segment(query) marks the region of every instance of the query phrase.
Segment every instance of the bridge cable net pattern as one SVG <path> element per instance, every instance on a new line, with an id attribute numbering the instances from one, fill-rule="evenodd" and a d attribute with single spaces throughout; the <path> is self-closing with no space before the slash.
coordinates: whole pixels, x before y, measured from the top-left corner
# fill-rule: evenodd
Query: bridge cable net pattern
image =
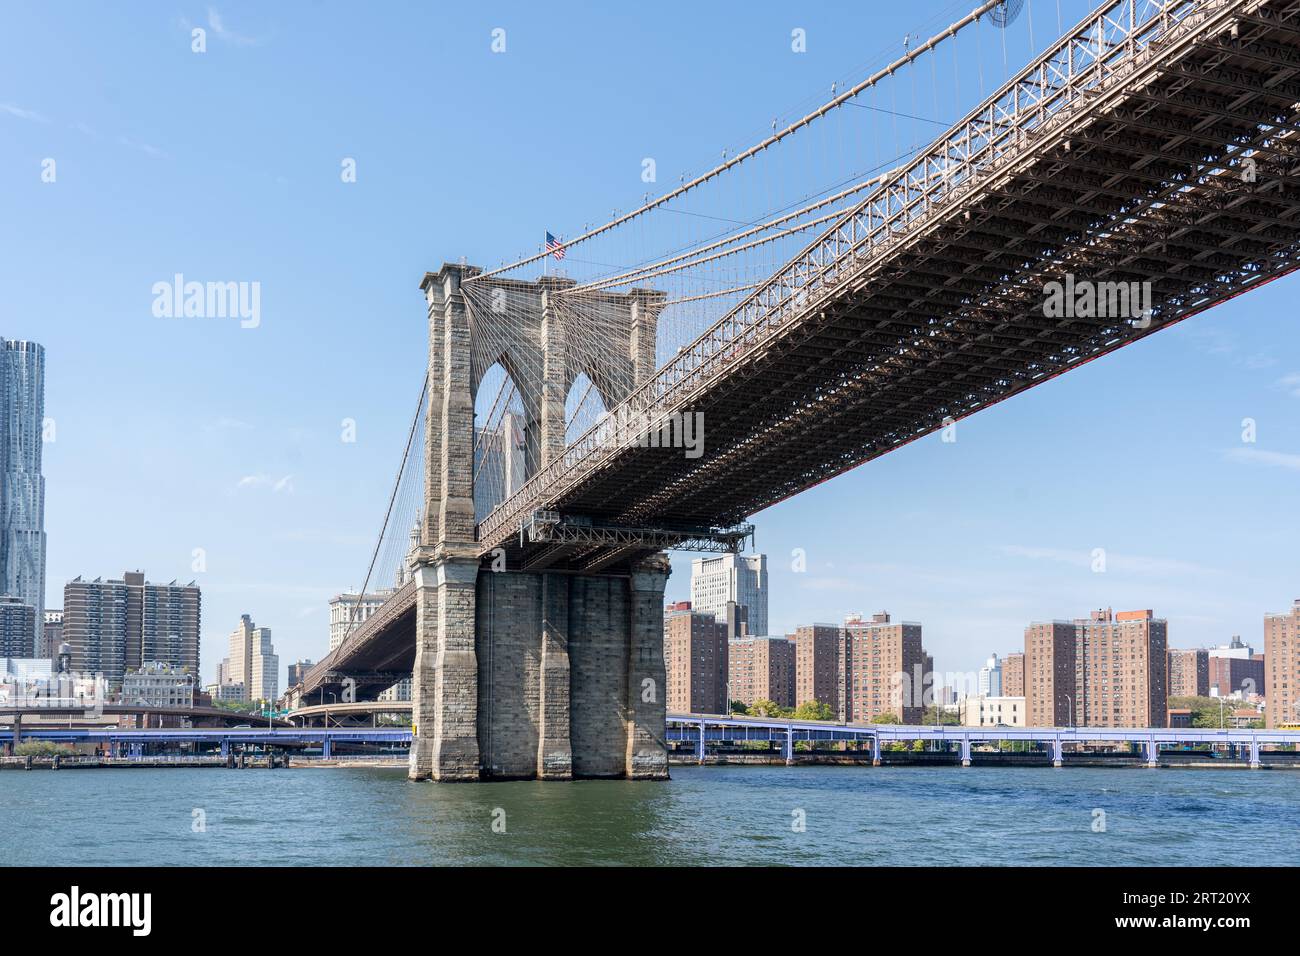
<path id="1" fill-rule="evenodd" d="M 556 261 L 546 249 L 471 278 L 462 286 L 475 340 L 476 426 L 475 513 L 488 538 L 515 530 L 542 488 L 589 451 L 636 439 L 658 409 L 641 381 L 632 381 L 615 343 L 627 336 L 626 315 L 607 308 L 608 299 L 641 291 L 655 298 L 654 368 L 667 371 L 698 352 L 700 336 L 745 309 L 812 242 L 875 197 L 918 158 L 937 132 L 952 127 L 963 106 L 970 110 L 1010 75 L 1014 62 L 1037 55 L 1060 28 L 1062 11 L 1087 9 L 1087 3 L 1037 0 L 1048 21 L 1035 23 L 1035 3 L 988 0 L 958 16 L 964 4 L 953 4 L 879 55 L 853 79 L 833 83 L 830 98 L 797 105 L 789 117 L 772 119 L 770 132 L 749 148 L 724 150 L 719 164 L 697 175 L 680 174 L 678 186 L 624 214 L 615 209 L 610 221 L 564 242 L 564 259 Z M 515 331 L 538 323 L 537 304 L 513 291 L 512 283 L 553 282 L 552 311 L 563 319 L 568 378 L 564 457 L 545 466 L 529 431 L 538 418 L 541 361 L 503 358 L 520 352 Z M 615 408 L 645 413 L 628 426 L 609 413 Z"/>
<path id="2" fill-rule="evenodd" d="M 1210 20 L 1249 4 L 1232 0 L 1116 0 L 1102 4 L 925 149 L 910 152 L 894 139 L 896 152 L 852 176 L 836 173 L 816 181 L 836 184 L 782 205 L 768 201 L 768 215 L 738 220 L 734 210 L 752 208 L 789 182 L 803 182 L 835 157 L 879 156 L 880 122 L 856 129 L 848 122 L 858 110 L 828 111 L 781 142 L 782 150 L 763 151 L 713 181 L 715 206 L 705 206 L 701 189 L 651 208 L 635 222 L 588 236 L 580 263 L 592 276 L 566 293 L 571 298 L 645 282 L 666 291 L 669 306 L 659 320 L 658 375 L 624 400 L 620 409 L 634 425 L 686 407 L 711 378 L 847 286 L 848 280 L 918 234 L 1000 171 L 1025 159 L 1030 141 L 1090 109 L 1100 93 L 1155 59 Z M 876 82 L 866 87 L 868 110 L 886 116 L 892 130 L 903 117 L 919 125 L 921 59 L 929 60 L 932 105 L 959 103 L 974 85 L 982 91 L 998 52 L 981 35 L 995 32 L 1004 51 L 1017 24 L 1024 26 L 1019 45 L 1033 44 L 1034 2 L 1005 29 L 986 30 L 988 16 L 917 49 L 903 66 L 886 72 L 888 94 Z M 562 459 L 549 465 L 480 522 L 480 540 L 487 549 L 514 533 L 526 516 L 576 486 L 637 436 L 614 415 L 605 416 L 570 443 Z M 654 216 L 675 219 L 690 234 L 685 253 L 670 253 L 631 270 L 609 269 L 607 262 L 628 260 L 629 229 L 643 239 L 654 232 L 644 221 Z M 1025 269 L 1006 286 L 1042 289 L 1045 271 Z M 729 220 L 739 228 L 726 235 L 702 234 L 701 221 Z M 951 410 L 957 417 L 978 406 L 987 396 L 976 395 Z M 1069 262 L 1049 256 L 1047 274 L 1063 273 Z M 945 71 L 955 98 L 938 96 Z M 962 82 L 972 60 L 980 83 Z M 816 201 L 846 190 L 849 195 L 823 205 Z M 495 274 L 486 273 L 469 284 L 492 282 Z M 784 157 L 802 147 L 807 153 L 793 161 Z M 951 62 L 938 52 L 945 43 L 952 52 Z M 1147 197 L 1148 208 L 1159 208 L 1161 198 Z M 899 85 L 909 97 L 899 110 Z M 616 248 L 609 253 L 586 252 L 599 246 Z M 915 436 L 899 434 L 895 444 Z"/>

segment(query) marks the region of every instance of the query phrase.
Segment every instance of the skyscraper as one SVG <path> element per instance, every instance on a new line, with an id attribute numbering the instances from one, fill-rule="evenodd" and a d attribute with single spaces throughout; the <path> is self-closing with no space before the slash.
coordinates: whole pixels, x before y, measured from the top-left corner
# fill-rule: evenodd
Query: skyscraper
<path id="1" fill-rule="evenodd" d="M 1264 621 L 1264 664 L 1267 668 L 1266 713 L 1266 724 L 1269 729 L 1289 724 L 1300 724 L 1300 599 L 1295 599 L 1292 606 L 1288 611 L 1266 615 Z"/>
<path id="2" fill-rule="evenodd" d="M 24 602 L 20 597 L 0 596 L 0 657 L 11 658 L 34 658 L 33 650 L 35 626 L 34 627 L 35 613 L 31 605 Z"/>
<path id="3" fill-rule="evenodd" d="M 729 676 L 727 627 L 711 615 L 696 613 L 687 601 L 667 609 L 664 618 L 664 652 L 667 709 L 672 713 L 728 713 L 727 688 Z"/>
<path id="4" fill-rule="evenodd" d="M 302 682 L 306 675 L 313 665 L 312 660 L 300 659 L 295 663 L 287 665 L 287 687 L 292 687 Z"/>
<path id="5" fill-rule="evenodd" d="M 1205 649 L 1181 649 L 1169 648 L 1168 653 L 1168 697 L 1208 696 L 1210 684 L 1209 675 L 1209 655 Z"/>
<path id="6" fill-rule="evenodd" d="M 239 624 L 230 636 L 227 679 L 229 683 L 243 684 L 243 700 L 252 701 L 262 700 L 273 701 L 278 698 L 278 657 L 274 652 L 269 628 L 257 627 L 253 622 L 250 615 L 243 614 Z"/>
<path id="7" fill-rule="evenodd" d="M 140 668 L 146 661 L 166 664 L 195 675 L 199 673 L 199 650 L 201 615 L 201 594 L 197 584 L 179 585 L 175 581 L 162 585 L 146 582 L 144 572 L 124 572 L 122 579 L 85 581 L 79 576 L 64 587 L 63 639 L 71 646 L 71 668 L 76 671 L 102 674 L 109 685 L 120 685 L 127 671 Z"/>
<path id="8" fill-rule="evenodd" d="M 879 717 L 891 714 L 905 723 L 920 723 L 928 699 L 932 699 L 933 662 L 922 646 L 922 624 L 915 622 L 893 622 L 889 613 L 880 611 L 867 620 L 856 614 L 846 618 L 842 631 L 838 679 L 841 699 L 838 716 L 849 721 L 872 721 Z"/>
<path id="9" fill-rule="evenodd" d="M 152 584 L 145 580 L 143 571 L 127 571 L 120 580 L 73 580 L 64 586 L 64 619 L 61 637 L 72 646 L 72 670 L 103 675 L 110 685 L 120 685 L 127 670 L 134 670 L 151 660 L 199 675 L 199 630 L 201 603 L 198 584 Z"/>
<path id="10" fill-rule="evenodd" d="M 1002 697 L 1002 669 L 996 654 L 992 654 L 988 659 L 984 667 L 980 669 L 978 676 L 978 688 L 980 696 L 989 697 Z"/>
<path id="11" fill-rule="evenodd" d="M 769 700 L 780 706 L 794 707 L 794 685 L 795 651 L 793 642 L 782 636 L 756 636 L 747 634 L 728 640 L 728 663 L 731 698 L 750 706 L 757 700 Z"/>
<path id="12" fill-rule="evenodd" d="M 1108 608 L 1091 612 L 1091 618 L 1031 624 L 1025 631 L 1028 723 L 1037 726 L 1061 726 L 1063 716 L 1071 725 L 1093 727 L 1164 727 L 1167 721 L 1167 621 L 1155 618 L 1150 609 L 1114 613 Z"/>
<path id="13" fill-rule="evenodd" d="M 0 595 L 17 597 L 34 609 L 32 650 L 43 642 L 46 544 L 44 528 L 44 481 L 41 471 L 44 417 L 44 348 L 36 343 L 0 338 L 0 521 Z"/>
<path id="14" fill-rule="evenodd" d="M 1007 654 L 1002 661 L 1002 696 L 1011 697 L 1025 697 L 1025 656 L 1023 652 L 1018 651 Z"/>
<path id="15" fill-rule="evenodd" d="M 768 578 L 765 554 L 747 555 L 728 554 L 716 557 L 695 559 L 692 563 L 691 590 L 691 606 L 696 613 L 710 614 L 720 621 L 726 621 L 726 608 L 729 601 L 747 608 L 747 633 L 766 636 L 768 625 Z"/>
<path id="16" fill-rule="evenodd" d="M 1025 651 L 1024 665 L 1026 706 L 1028 725 L 1036 727 L 1073 726 L 1078 725 L 1080 712 L 1075 694 L 1076 664 L 1076 636 L 1074 623 L 1059 621 L 1031 623 L 1026 629 L 1024 637 Z"/>
<path id="17" fill-rule="evenodd" d="M 44 614 L 44 628 L 41 641 L 37 643 L 35 650 L 35 656 L 39 658 L 48 658 L 52 659 L 57 655 L 59 647 L 63 642 L 63 631 L 64 613 L 62 609 L 47 609 Z"/>
<path id="18" fill-rule="evenodd" d="M 838 718 L 844 710 L 841 695 L 843 689 L 840 650 L 841 629 L 834 624 L 815 624 L 796 627 L 795 635 L 789 636 L 795 647 L 794 694 L 796 707 L 805 703 L 818 702 L 828 705 Z"/>
<path id="19" fill-rule="evenodd" d="M 1239 636 L 1233 636 L 1228 644 L 1208 649 L 1208 676 L 1209 692 L 1211 696 L 1235 696 L 1248 698 L 1252 695 L 1268 695 L 1264 657 L 1255 654 L 1253 647 L 1244 643 Z M 1268 618 L 1266 616 L 1266 636 Z"/>
<path id="20" fill-rule="evenodd" d="M 329 651 L 334 651 L 343 641 L 352 628 L 359 627 L 372 614 L 379 609 L 393 591 L 381 589 L 380 590 L 362 595 L 350 592 L 334 596 L 329 603 Z"/>

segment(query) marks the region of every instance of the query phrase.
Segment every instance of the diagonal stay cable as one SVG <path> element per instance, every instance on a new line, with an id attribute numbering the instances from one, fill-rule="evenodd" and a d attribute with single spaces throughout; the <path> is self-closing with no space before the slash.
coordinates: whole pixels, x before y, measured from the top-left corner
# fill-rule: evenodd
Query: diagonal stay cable
<path id="1" fill-rule="evenodd" d="M 361 591 L 350 612 L 348 626 L 343 639 L 345 643 L 355 627 L 356 617 L 368 588 L 381 549 L 408 460 L 414 437 L 421 415 L 427 393 L 429 378 L 427 370 L 421 385 L 419 400 L 410 427 L 402 458 L 388 503 L 383 523 Z"/>

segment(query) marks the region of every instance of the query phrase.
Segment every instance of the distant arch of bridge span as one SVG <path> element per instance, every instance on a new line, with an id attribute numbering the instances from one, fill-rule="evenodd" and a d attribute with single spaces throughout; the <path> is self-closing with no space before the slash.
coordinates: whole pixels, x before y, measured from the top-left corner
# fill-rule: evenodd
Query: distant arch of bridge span
<path id="1" fill-rule="evenodd" d="M 448 263 L 422 281 L 430 327 L 429 369 L 413 434 L 420 504 L 395 591 L 293 691 L 304 703 L 323 693 L 367 695 L 414 673 L 412 777 L 451 780 L 521 777 L 663 777 L 667 772 L 662 634 L 665 549 L 738 550 L 754 513 L 963 418 L 1288 273 L 1296 267 L 1300 184 L 1300 0 L 1115 0 L 1103 3 L 938 138 L 895 168 L 861 183 L 834 213 L 796 221 L 815 236 L 762 279 L 737 287 L 724 312 L 676 352 L 661 358 L 670 311 L 712 294 L 666 296 L 652 284 L 762 241 L 746 233 L 600 281 L 514 277 L 539 257 L 493 271 Z M 609 413 L 577 435 L 564 406 L 579 373 L 596 383 Z M 1142 309 L 1049 308 L 1047 291 L 1057 285 L 1099 291 L 1112 304 L 1128 289 Z M 684 415 L 702 415 L 706 439 L 698 457 L 647 439 Z M 504 362 L 514 383 L 491 404 L 503 417 L 475 423 L 485 370 Z M 859 94 L 857 86 L 751 152 L 755 156 Z M 903 57 L 908 63 L 971 24 L 969 17 Z M 570 243 L 589 242 L 657 206 L 650 204 Z M 792 215 L 774 216 L 763 228 L 785 230 Z"/>

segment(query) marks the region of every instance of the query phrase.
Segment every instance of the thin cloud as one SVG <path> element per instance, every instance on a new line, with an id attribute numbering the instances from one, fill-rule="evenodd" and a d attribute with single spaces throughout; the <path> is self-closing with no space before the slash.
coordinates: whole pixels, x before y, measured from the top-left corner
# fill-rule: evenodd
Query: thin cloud
<path id="1" fill-rule="evenodd" d="M 236 490 L 269 488 L 274 494 L 293 494 L 295 490 L 292 475 L 286 475 L 278 479 L 266 474 L 259 473 L 242 477 L 236 484 Z"/>
<path id="2" fill-rule="evenodd" d="M 1149 556 L 1118 553 L 1107 550 L 1105 554 L 1106 568 L 1116 572 L 1149 575 L 1216 574 L 1216 570 L 1180 560 Z M 1091 551 L 1012 545 L 1003 545 L 1000 550 L 1008 556 L 1065 564 L 1081 568 L 1091 569 L 1094 559 Z"/>
<path id="3" fill-rule="evenodd" d="M 22 108 L 9 103 L 0 103 L 0 114 L 4 114 L 28 121 L 49 124 L 53 121 L 39 112 Z M 117 144 L 137 150 L 158 158 L 164 158 L 168 155 L 161 149 L 148 143 L 133 140 L 125 136 L 117 136 Z M 68 127 L 91 138 L 98 139 L 98 134 L 84 122 L 78 121 L 68 124 Z"/>
<path id="4" fill-rule="evenodd" d="M 1286 391 L 1293 397 L 1300 398 L 1300 373 L 1291 373 L 1278 380 L 1276 386 Z"/>
<path id="5" fill-rule="evenodd" d="M 25 120 L 46 124 L 50 123 L 50 120 L 38 112 L 24 109 L 8 103 L 0 103 L 0 113 L 4 113 Z"/>
<path id="6" fill-rule="evenodd" d="M 227 27 L 221 14 L 214 8 L 208 7 L 208 26 L 215 36 L 221 40 L 239 45 L 257 45 L 264 41 L 260 38 L 247 36 L 236 33 Z"/>
<path id="7" fill-rule="evenodd" d="M 150 144 L 131 140 L 124 136 L 119 136 L 117 142 L 121 145 L 140 151 L 157 158 L 163 158 L 167 155 L 164 151 Z"/>
<path id="8" fill-rule="evenodd" d="M 1231 460 L 1243 463 L 1254 464 L 1285 468 L 1291 470 L 1300 471 L 1300 454 L 1282 453 L 1247 447 L 1230 449 L 1227 453 L 1227 457 Z"/>

